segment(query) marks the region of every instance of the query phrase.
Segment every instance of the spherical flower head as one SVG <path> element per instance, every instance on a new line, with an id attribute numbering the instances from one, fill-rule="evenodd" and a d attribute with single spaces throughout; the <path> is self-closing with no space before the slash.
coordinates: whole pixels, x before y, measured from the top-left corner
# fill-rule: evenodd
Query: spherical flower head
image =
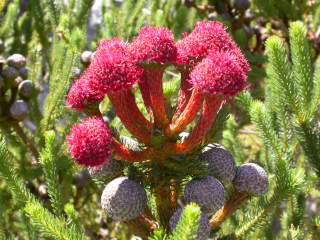
<path id="1" fill-rule="evenodd" d="M 209 56 L 200 62 L 193 70 L 190 75 L 190 79 L 189 80 L 193 87 L 200 89 L 204 93 L 219 95 L 229 96 L 233 96 L 244 89 L 246 86 L 246 80 L 247 76 L 243 70 L 239 65 L 236 58 L 232 53 L 226 52 L 212 52 Z"/>
<path id="2" fill-rule="evenodd" d="M 263 168 L 258 165 L 254 163 L 246 163 L 237 168 L 236 173 L 236 175 L 233 181 L 234 186 L 237 191 L 241 192 L 245 192 L 249 194 L 254 195 L 260 196 L 266 193 L 268 188 L 268 176 L 266 172 Z"/>
<path id="3" fill-rule="evenodd" d="M 131 46 L 131 52 L 138 62 L 153 63 L 164 64 L 170 62 L 174 62 L 176 58 L 177 52 L 177 48 L 176 48 L 172 32 L 165 28 L 144 27 L 140 31 L 138 36 L 134 40 Z"/>
<path id="4" fill-rule="evenodd" d="M 94 76 L 88 71 L 86 71 L 79 79 L 75 81 L 71 87 L 67 96 L 66 105 L 70 108 L 80 111 L 87 107 L 87 106 L 98 103 L 102 101 L 105 95 L 101 89 L 97 87 L 94 87 Z"/>
<path id="5" fill-rule="evenodd" d="M 98 166 L 104 163 L 110 159 L 112 152 L 112 136 L 109 130 L 105 124 L 102 118 L 96 117 L 88 118 L 78 124 L 76 124 L 72 127 L 71 132 L 67 137 L 67 141 L 69 149 L 71 155 L 78 164 L 88 167 Z"/>
<path id="6" fill-rule="evenodd" d="M 215 177 L 224 183 L 229 183 L 230 181 L 231 183 L 234 178 L 236 170 L 236 167 L 234 159 L 230 152 L 225 149 L 220 145 L 216 144 L 208 144 L 203 150 L 201 154 L 201 159 L 207 162 L 208 164 L 208 174 Z"/>
<path id="7" fill-rule="evenodd" d="M 199 205 L 204 214 L 212 215 L 220 209 L 224 204 L 225 193 L 223 185 L 216 179 L 212 176 L 208 176 L 208 177 L 200 179 L 195 179 L 188 182 L 185 188 L 184 193 L 184 199 L 187 204 L 193 202 Z"/>
<path id="8" fill-rule="evenodd" d="M 200 61 L 207 56 L 210 52 L 215 51 L 219 51 L 223 52 L 227 51 L 232 52 L 238 60 L 239 63 L 245 72 L 248 72 L 250 68 L 245 58 L 239 49 L 226 30 L 223 24 L 218 22 L 212 21 L 202 21 L 197 23 L 194 29 L 190 34 L 185 36 L 182 40 L 177 43 L 178 54 L 176 63 L 179 65 L 194 65 Z"/>
<path id="9" fill-rule="evenodd" d="M 117 91 L 121 90 L 128 89 L 134 84 L 139 81 L 143 73 L 143 69 L 139 67 L 130 53 L 128 44 L 125 43 L 117 39 L 110 40 L 105 40 L 101 41 L 99 46 L 95 54 L 89 67 L 90 72 L 94 73 L 94 81 L 97 86 L 99 86 L 104 93 L 107 93 L 111 91 Z"/>
<path id="10" fill-rule="evenodd" d="M 210 234 L 210 230 L 211 230 L 208 217 L 204 214 L 201 214 L 200 217 L 199 224 L 197 232 L 197 240 L 206 240 L 209 238 Z M 182 208 L 178 208 L 174 214 L 172 216 L 169 221 L 169 227 L 171 231 L 174 231 L 181 217 L 183 210 Z"/>
<path id="11" fill-rule="evenodd" d="M 106 212 L 108 216 L 117 221 L 126 221 L 131 220 L 139 216 L 143 212 L 147 205 L 147 198 L 146 193 L 142 185 L 132 180 L 127 177 L 120 177 L 113 180 L 107 184 L 103 191 L 101 198 L 101 203 L 102 209 Z"/>

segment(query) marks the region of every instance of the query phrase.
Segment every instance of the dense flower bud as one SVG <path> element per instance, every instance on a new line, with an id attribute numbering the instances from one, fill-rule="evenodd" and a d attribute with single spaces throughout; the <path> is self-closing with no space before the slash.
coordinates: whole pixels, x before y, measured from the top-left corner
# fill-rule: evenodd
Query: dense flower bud
<path id="1" fill-rule="evenodd" d="M 74 80 L 75 80 L 81 77 L 82 72 L 80 68 L 76 67 L 72 69 L 71 75 L 71 79 Z"/>
<path id="2" fill-rule="evenodd" d="M 184 192 L 184 199 L 186 203 L 194 202 L 194 203 L 198 204 L 203 212 L 209 215 L 213 214 L 221 208 L 224 204 L 224 188 L 222 184 L 218 180 L 211 176 L 201 179 L 195 179 L 190 181 L 186 186 Z"/>
<path id="3" fill-rule="evenodd" d="M 147 205 L 147 199 L 145 191 L 143 187 L 139 184 L 134 181 L 129 179 L 126 177 L 119 177 L 108 183 L 103 191 L 101 199 L 101 204 L 102 208 L 107 214 L 110 217 L 114 220 L 121 221 L 126 221 L 131 220 L 139 216 L 143 212 Z"/>
<path id="4" fill-rule="evenodd" d="M 26 59 L 23 55 L 19 54 L 14 54 L 10 56 L 9 56 L 7 60 L 7 64 L 12 67 L 19 69 L 20 68 L 25 67 L 26 63 Z"/>
<path id="5" fill-rule="evenodd" d="M 117 39 L 113 39 L 111 40 L 107 40 L 101 41 L 99 46 L 92 60 L 88 70 L 93 73 L 94 78 L 92 79 L 98 87 L 96 87 L 107 93 L 111 91 L 117 91 L 121 90 L 128 89 L 135 83 L 139 81 L 143 73 L 143 69 L 138 66 L 132 57 L 129 51 L 129 48 L 127 44 Z"/>
<path id="6" fill-rule="evenodd" d="M 121 161 L 117 160 L 113 160 L 112 158 L 102 165 L 101 166 L 91 167 L 88 168 L 89 174 L 92 177 L 90 178 L 96 179 L 109 180 L 114 177 L 118 175 L 123 169 L 123 165 Z"/>
<path id="7" fill-rule="evenodd" d="M 21 97 L 23 97 L 27 98 L 31 97 L 32 94 L 34 90 L 34 86 L 31 80 L 25 80 L 21 82 L 18 86 L 19 93 Z"/>
<path id="8" fill-rule="evenodd" d="M 11 105 L 10 110 L 10 116 L 14 119 L 20 121 L 24 120 L 27 117 L 28 113 L 28 105 L 25 101 L 21 100 L 17 100 Z"/>
<path id="9" fill-rule="evenodd" d="M 19 76 L 23 79 L 27 79 L 28 78 L 29 70 L 27 67 L 23 67 L 19 69 L 18 68 L 19 74 Z"/>
<path id="10" fill-rule="evenodd" d="M 267 192 L 268 184 L 268 178 L 267 174 L 263 168 L 258 165 L 254 163 L 246 163 L 237 168 L 235 177 L 233 181 L 234 186 L 237 191 L 242 192 L 246 192 L 252 195 L 262 195 L 266 193 Z"/>
<path id="11" fill-rule="evenodd" d="M 93 54 L 91 51 L 85 51 L 81 54 L 80 59 L 81 63 L 86 66 L 90 64 Z"/>
<path id="12" fill-rule="evenodd" d="M 112 136 L 109 130 L 101 118 L 94 117 L 92 118 L 87 118 L 82 122 L 73 126 L 70 134 L 67 138 L 68 147 L 71 155 L 78 164 L 83 165 L 88 167 L 92 167 L 100 165 L 104 163 L 110 159 L 112 152 Z"/>
<path id="13" fill-rule="evenodd" d="M 205 214 L 201 214 L 198 228 L 197 235 L 197 240 L 205 240 L 209 239 L 210 234 L 210 230 L 211 230 L 208 217 Z M 170 231 L 174 231 L 181 217 L 183 208 L 178 208 L 175 213 L 174 213 L 170 219 L 169 224 Z"/>
<path id="14" fill-rule="evenodd" d="M 9 66 L 5 68 L 2 71 L 2 76 L 7 80 L 14 80 L 19 74 L 18 70 L 16 68 Z"/>
<path id="15" fill-rule="evenodd" d="M 207 56 L 210 52 L 214 52 L 221 51 L 221 52 L 228 51 L 233 53 L 238 63 L 246 74 L 249 70 L 249 66 L 245 58 L 225 29 L 222 23 L 217 22 L 213 21 L 203 21 L 198 23 L 197 23 L 193 31 L 177 43 L 178 54 L 177 59 L 177 64 L 180 65 L 193 65 L 200 61 Z"/>
<path id="16" fill-rule="evenodd" d="M 131 47 L 131 52 L 135 58 L 138 62 L 155 63 L 162 64 L 175 61 L 177 53 L 177 51 L 173 37 L 172 32 L 164 28 L 144 27 L 140 31 L 138 36 L 134 40 Z"/>
<path id="17" fill-rule="evenodd" d="M 232 181 L 235 175 L 236 168 L 234 159 L 230 152 L 226 150 L 221 146 L 217 144 L 209 144 L 204 148 L 202 152 L 201 157 L 204 161 L 208 162 L 208 169 L 209 175 L 216 177 L 216 178 L 225 183 L 230 182 Z"/>
<path id="18" fill-rule="evenodd" d="M 87 71 L 75 82 L 74 82 L 71 88 L 68 93 L 66 102 L 68 107 L 75 109 L 79 111 L 83 110 L 86 107 L 92 104 L 100 103 L 103 99 L 105 94 L 99 88 L 95 87 L 94 82 L 94 76 L 88 71 Z"/>
<path id="19" fill-rule="evenodd" d="M 246 75 L 242 69 L 239 65 L 235 56 L 229 52 L 212 52 L 211 54 L 197 65 L 191 73 L 189 81 L 196 88 L 202 91 L 202 92 L 217 95 L 232 96 L 236 94 L 242 90 L 246 87 Z"/>

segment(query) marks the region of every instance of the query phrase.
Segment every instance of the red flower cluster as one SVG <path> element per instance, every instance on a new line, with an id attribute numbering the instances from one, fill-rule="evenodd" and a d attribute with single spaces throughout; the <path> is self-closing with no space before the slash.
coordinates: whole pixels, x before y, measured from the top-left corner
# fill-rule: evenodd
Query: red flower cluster
<path id="1" fill-rule="evenodd" d="M 145 158 L 150 157 L 150 153 L 158 154 L 152 150 L 159 148 L 152 139 L 154 127 L 161 130 L 172 154 L 186 153 L 196 146 L 207 133 L 211 127 L 218 111 L 227 98 L 235 95 L 246 87 L 246 80 L 249 66 L 244 56 L 226 31 L 223 25 L 217 22 L 204 21 L 198 23 L 192 32 L 176 43 L 171 32 L 167 29 L 148 27 L 142 28 L 138 36 L 131 43 L 126 43 L 118 39 L 106 40 L 101 41 L 93 59 L 87 70 L 72 86 L 67 97 L 67 105 L 71 108 L 81 111 L 93 104 L 100 103 L 107 94 L 114 107 L 117 115 L 128 130 L 132 135 L 147 146 L 146 150 L 147 154 L 131 152 L 114 140 L 101 118 L 90 118 L 73 128 L 68 139 L 69 148 L 72 155 L 78 163 L 88 166 L 95 166 L 103 163 L 111 155 L 111 148 L 119 159 L 129 157 L 131 161 L 137 161 L 136 157 Z M 172 116 L 168 114 L 162 88 L 162 80 L 165 68 L 173 64 L 181 74 L 181 87 L 176 111 Z M 136 104 L 131 88 L 135 83 L 139 84 L 143 99 L 151 117 L 147 118 L 142 114 Z M 182 142 L 173 143 L 179 133 L 185 129 L 187 125 L 193 121 L 202 107 L 201 116 L 192 133 Z"/>
<path id="2" fill-rule="evenodd" d="M 98 166 L 104 163 L 110 159 L 111 155 L 111 149 L 112 137 L 110 132 L 104 123 L 103 119 L 96 117 L 91 118 L 87 118 L 81 123 L 74 125 L 69 136 L 67 137 L 67 141 L 69 148 L 69 150 L 72 156 L 78 164 L 87 166 L 91 167 Z"/>

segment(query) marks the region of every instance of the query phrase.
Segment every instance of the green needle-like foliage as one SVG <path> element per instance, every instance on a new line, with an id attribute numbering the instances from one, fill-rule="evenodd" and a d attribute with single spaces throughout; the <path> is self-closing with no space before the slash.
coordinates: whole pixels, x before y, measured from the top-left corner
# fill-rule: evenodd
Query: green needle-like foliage
<path id="1" fill-rule="evenodd" d="M 172 240 L 193 240 L 197 239 L 197 233 L 200 219 L 201 215 L 200 207 L 195 204 L 190 204 L 185 207 L 182 213 L 179 221 L 174 231 L 170 237 L 167 239 Z"/>
<path id="2" fill-rule="evenodd" d="M 48 131 L 45 135 L 45 146 L 40 155 L 40 161 L 43 166 L 44 171 L 48 186 L 48 193 L 50 198 L 51 204 L 53 208 L 55 213 L 59 216 L 62 212 L 63 205 L 61 201 L 59 178 L 59 176 L 57 172 L 57 167 L 56 160 L 54 155 L 55 145 L 54 147 L 55 139 L 55 133 L 52 131 Z"/>
<path id="3" fill-rule="evenodd" d="M 24 209 L 26 213 L 30 218 L 33 225 L 37 227 L 43 235 L 53 239 L 62 240 L 84 240 L 85 238 L 82 232 L 76 231 L 75 227 L 73 226 L 67 228 L 64 223 L 63 219 L 55 217 L 38 202 L 30 199 L 27 203 Z"/>

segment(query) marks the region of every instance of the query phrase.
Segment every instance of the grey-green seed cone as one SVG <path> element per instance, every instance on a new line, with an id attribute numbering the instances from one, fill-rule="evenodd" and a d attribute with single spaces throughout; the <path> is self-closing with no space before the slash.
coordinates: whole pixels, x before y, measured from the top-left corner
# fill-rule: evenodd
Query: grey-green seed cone
<path id="1" fill-rule="evenodd" d="M 200 179 L 191 180 L 186 186 L 184 192 L 184 199 L 187 204 L 193 202 L 199 205 L 204 214 L 212 215 L 220 209 L 224 204 L 225 197 L 224 194 L 224 188 L 222 184 L 218 180 L 211 176 Z"/>
<path id="2" fill-rule="evenodd" d="M 219 180 L 225 183 L 232 182 L 233 179 L 235 175 L 236 169 L 235 162 L 233 157 L 230 153 L 230 152 L 224 149 L 221 145 L 215 144 L 208 144 L 203 150 L 201 155 L 201 159 L 208 162 L 208 171 L 209 175 L 216 177 Z"/>
<path id="3" fill-rule="evenodd" d="M 9 56 L 7 60 L 7 64 L 12 67 L 14 67 L 18 69 L 24 67 L 26 64 L 26 59 L 23 55 L 19 54 L 14 54 L 10 56 Z"/>
<path id="4" fill-rule="evenodd" d="M 20 121 L 24 120 L 27 117 L 28 113 L 28 106 L 26 102 L 22 100 L 17 100 L 11 105 L 10 110 L 10 114 L 13 119 Z"/>
<path id="5" fill-rule="evenodd" d="M 246 192 L 252 195 L 262 195 L 266 193 L 268 188 L 268 177 L 266 172 L 263 168 L 258 165 L 254 163 L 247 163 L 238 167 L 236 171 L 236 175 L 233 182 L 235 189 L 240 192 Z"/>
<path id="6" fill-rule="evenodd" d="M 101 166 L 93 167 L 89 167 L 88 170 L 91 178 L 95 179 L 108 180 L 109 180 L 118 175 L 123 169 L 123 165 L 121 161 L 111 159 Z"/>
<path id="7" fill-rule="evenodd" d="M 204 214 L 201 214 L 197 234 L 197 240 L 206 240 L 209 238 L 210 234 L 210 226 L 208 217 Z M 183 208 L 180 208 L 176 210 L 176 211 L 172 216 L 170 219 L 169 224 L 170 231 L 174 231 L 181 217 Z"/>
<path id="8" fill-rule="evenodd" d="M 131 220 L 139 216 L 143 212 L 147 205 L 147 199 L 145 191 L 143 187 L 139 184 L 134 181 L 129 179 L 126 177 L 119 177 L 107 184 L 102 194 L 101 203 L 102 209 L 106 212 L 108 216 L 117 221 L 126 221 Z"/>

